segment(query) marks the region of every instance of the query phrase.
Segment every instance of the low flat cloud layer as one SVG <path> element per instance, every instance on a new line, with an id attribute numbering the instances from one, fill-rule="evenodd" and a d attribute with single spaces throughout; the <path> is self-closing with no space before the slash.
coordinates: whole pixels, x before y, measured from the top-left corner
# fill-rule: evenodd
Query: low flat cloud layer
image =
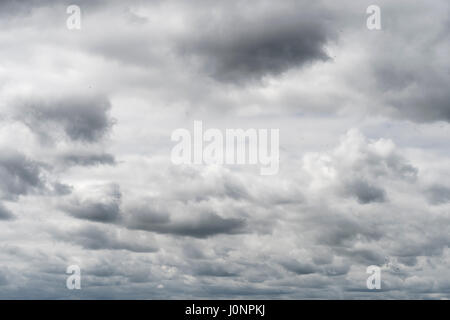
<path id="1" fill-rule="evenodd" d="M 174 299 L 207 298 L 320 299 L 449 299 L 450 179 L 448 138 L 450 131 L 449 1 L 381 1 L 381 30 L 369 30 L 366 25 L 368 1 L 235 1 L 217 2 L 205 1 L 28 1 L 0 1 L 0 224 L 0 299 Z M 176 165 L 171 162 L 171 133 L 180 128 L 192 130 L 194 121 L 202 121 L 204 129 L 280 129 L 279 173 L 263 177 L 253 165 Z M 82 269 L 82 290 L 65 289 L 66 269 L 73 264 Z M 368 290 L 366 267 L 378 265 L 382 273 L 382 290 Z M 66 25 L 68 4 L 81 8 L 81 29 L 69 30 Z"/>

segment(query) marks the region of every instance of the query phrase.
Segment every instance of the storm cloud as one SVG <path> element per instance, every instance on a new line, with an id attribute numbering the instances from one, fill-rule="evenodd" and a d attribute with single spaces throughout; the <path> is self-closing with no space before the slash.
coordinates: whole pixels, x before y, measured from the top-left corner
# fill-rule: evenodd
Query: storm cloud
<path id="1" fill-rule="evenodd" d="M 199 32 L 185 41 L 181 48 L 182 52 L 194 60 L 198 59 L 203 71 L 214 78 L 220 81 L 240 83 L 250 80 L 259 80 L 264 76 L 277 75 L 292 68 L 298 68 L 306 64 L 330 59 L 325 50 L 326 43 L 334 37 L 336 32 L 330 27 L 330 21 L 326 19 L 331 17 L 323 9 L 307 3 L 288 1 L 284 6 L 278 6 L 264 2 L 255 7 L 250 7 L 243 2 L 239 1 L 230 6 L 220 5 L 216 14 L 207 18 L 200 15 L 200 24 L 206 24 L 207 28 L 199 28 Z"/>

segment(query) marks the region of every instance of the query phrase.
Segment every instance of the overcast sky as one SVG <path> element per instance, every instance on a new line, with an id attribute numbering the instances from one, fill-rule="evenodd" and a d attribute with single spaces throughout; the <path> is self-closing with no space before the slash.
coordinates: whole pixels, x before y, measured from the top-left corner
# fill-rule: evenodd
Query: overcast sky
<path id="1" fill-rule="evenodd" d="M 450 16 L 448 0 L 346 1 L 263 1 L 102 1 L 1 0 L 0 5 L 0 298 L 53 299 L 242 298 L 311 299 L 450 298 L 450 124 Z M 174 165 L 171 161 L 171 133 L 178 128 L 192 129 L 194 120 L 203 121 L 204 128 L 280 128 L 280 169 L 277 175 L 261 176 L 256 166 Z M 66 267 L 79 264 L 82 273 L 81 290 L 66 289 Z M 368 30 L 366 8 L 373 3 L 381 7 L 381 30 Z M 367 266 L 381 266 L 382 290 L 367 290 Z M 66 7 L 76 3 L 81 9 L 81 30 L 68 30 Z"/>

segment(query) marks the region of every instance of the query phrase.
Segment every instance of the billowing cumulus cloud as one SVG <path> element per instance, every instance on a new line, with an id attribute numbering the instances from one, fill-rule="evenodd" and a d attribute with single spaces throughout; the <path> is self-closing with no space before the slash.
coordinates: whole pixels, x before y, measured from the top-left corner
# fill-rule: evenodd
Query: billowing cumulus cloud
<path id="1" fill-rule="evenodd" d="M 367 204 L 373 202 L 383 202 L 388 200 L 388 195 L 382 186 L 392 179 L 409 183 L 416 181 L 418 169 L 411 165 L 397 151 L 393 141 L 382 139 L 375 141 L 368 141 L 358 130 L 350 130 L 341 140 L 341 144 L 330 154 L 309 154 L 304 157 L 304 167 L 309 173 L 313 179 L 311 183 L 313 188 L 320 188 L 331 190 L 341 195 L 355 198 L 360 204 Z"/>
<path id="2" fill-rule="evenodd" d="M 87 198 L 79 198 L 78 196 L 74 195 L 73 199 L 69 200 L 68 203 L 61 204 L 61 209 L 74 217 L 91 221 L 103 222 L 108 223 L 116 221 L 120 218 L 120 209 L 121 197 L 122 197 L 119 186 L 114 184 L 103 186 L 96 186 L 89 190 L 88 193 Z"/>
<path id="3" fill-rule="evenodd" d="M 381 11 L 381 30 L 366 29 L 367 10 L 372 1 L 249 1 L 234 0 L 214 3 L 210 1 L 24 1 L 0 1 L 0 258 L 0 299 L 208 299 L 212 298 L 303 299 L 440 299 L 449 297 L 450 227 L 449 115 L 448 1 L 378 1 Z M 192 131 L 194 120 L 202 120 L 205 129 L 280 129 L 279 173 L 262 177 L 256 165 L 176 165 L 171 162 L 171 134 L 180 127 Z M 83 290 L 66 290 L 67 266 L 80 265 Z M 368 265 L 380 266 L 382 274 L 382 290 L 369 290 L 366 285 Z M 68 4 L 81 6 L 81 29 L 67 30 Z"/>

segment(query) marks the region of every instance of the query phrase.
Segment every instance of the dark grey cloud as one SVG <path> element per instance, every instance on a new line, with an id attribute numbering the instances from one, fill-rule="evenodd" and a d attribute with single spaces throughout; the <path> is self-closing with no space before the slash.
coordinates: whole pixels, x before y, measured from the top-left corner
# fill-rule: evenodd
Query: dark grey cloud
<path id="1" fill-rule="evenodd" d="M 202 70 L 217 80 L 228 82 L 239 83 L 251 80 L 259 80 L 266 75 L 277 75 L 292 68 L 296 68 L 317 61 L 323 61 L 329 58 L 325 51 L 324 47 L 330 39 L 334 38 L 336 32 L 328 25 L 331 17 L 325 8 L 302 2 L 287 1 L 283 6 L 276 6 L 263 1 L 254 2 L 251 9 L 246 7 L 244 3 L 239 1 L 234 1 L 228 5 L 219 5 L 215 14 L 200 15 L 200 22 L 194 36 L 190 36 L 180 47 L 180 50 L 194 62 L 200 65 Z M 242 5 L 243 10 L 236 10 L 236 6 Z"/>
<path id="2" fill-rule="evenodd" d="M 64 164 L 70 166 L 84 166 L 107 165 L 115 165 L 116 161 L 113 155 L 106 153 L 83 153 L 77 152 L 79 153 L 69 153 L 65 154 L 60 157 L 60 161 Z"/>
<path id="3" fill-rule="evenodd" d="M 47 139 L 55 138 L 58 134 L 62 133 L 71 140 L 91 143 L 102 139 L 108 132 L 114 123 L 114 120 L 109 117 L 109 111 L 111 107 L 109 100 L 104 97 L 98 96 L 74 96 L 76 95 L 55 99 L 47 99 L 31 98 L 18 104 L 13 110 L 15 119 L 21 121 L 42 138 Z"/>
<path id="4" fill-rule="evenodd" d="M 188 218 L 181 220 L 169 220 L 160 216 L 153 215 L 151 218 L 146 218 L 145 215 L 141 215 L 133 219 L 129 227 L 136 229 L 150 231 L 163 234 L 168 234 L 198 238 L 205 238 L 222 234 L 235 234 L 243 232 L 246 224 L 244 219 L 228 218 L 223 218 L 215 213 L 202 213 L 193 218 Z"/>
<path id="5" fill-rule="evenodd" d="M 108 203 L 86 202 L 81 203 L 74 203 L 69 207 L 65 207 L 66 212 L 75 217 L 80 219 L 84 219 L 92 221 L 103 222 L 109 222 L 116 221 L 119 215 L 119 205 L 115 202 Z"/>
<path id="6" fill-rule="evenodd" d="M 382 202 L 386 201 L 386 191 L 376 186 L 371 185 L 367 182 L 362 180 L 357 180 L 346 186 L 348 191 L 350 195 L 354 195 L 357 199 L 359 203 L 363 204 L 367 204 L 373 202 Z"/>
<path id="7" fill-rule="evenodd" d="M 63 211 L 76 218 L 91 221 L 122 225 L 132 230 L 140 230 L 158 233 L 192 237 L 197 238 L 205 238 L 222 234 L 237 234 L 245 231 L 246 223 L 245 219 L 239 218 L 224 218 L 217 214 L 212 212 L 202 212 L 193 214 L 189 217 L 184 217 L 177 215 L 177 218 L 163 207 L 148 202 L 148 206 L 133 206 L 128 208 L 122 209 L 121 205 L 122 201 L 122 197 L 119 185 L 111 184 L 100 188 L 99 193 L 94 193 L 86 199 L 75 196 L 66 203 L 59 206 Z M 193 210 L 186 206 L 182 210 Z"/>
<path id="8" fill-rule="evenodd" d="M 0 220 L 10 220 L 14 218 L 14 216 L 11 211 L 6 208 L 1 202 L 0 204 Z"/>
<path id="9" fill-rule="evenodd" d="M 312 264 L 308 263 L 303 263 L 293 259 L 286 259 L 285 261 L 281 262 L 281 264 L 286 270 L 290 271 L 299 275 L 303 275 L 310 274 L 317 272 L 317 271 L 316 267 Z"/>
<path id="10" fill-rule="evenodd" d="M 131 208 L 128 211 L 129 215 L 128 215 L 126 223 L 128 227 L 138 229 L 144 229 L 151 228 L 159 224 L 166 224 L 170 222 L 170 214 L 164 209 L 160 207 L 157 207 L 150 205 L 146 206 L 143 206 Z"/>
<path id="11" fill-rule="evenodd" d="M 18 196 L 33 193 L 38 193 L 44 191 L 46 188 L 46 183 L 43 170 L 44 166 L 42 164 L 27 158 L 26 156 L 14 150 L 8 149 L 3 149 L 0 153 L 0 198 L 15 200 Z"/>

